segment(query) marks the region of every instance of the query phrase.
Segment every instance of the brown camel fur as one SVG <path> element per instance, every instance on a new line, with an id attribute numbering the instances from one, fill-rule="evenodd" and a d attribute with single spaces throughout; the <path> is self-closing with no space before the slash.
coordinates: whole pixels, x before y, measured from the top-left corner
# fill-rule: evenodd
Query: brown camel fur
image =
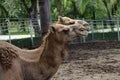
<path id="1" fill-rule="evenodd" d="M 73 40 L 80 36 L 86 36 L 88 33 L 88 27 L 84 26 L 84 25 L 79 23 L 79 25 L 75 20 L 75 23 L 70 25 L 66 25 L 58 24 L 59 23 L 52 24 L 52 26 L 48 31 L 48 32 L 45 37 L 44 36 L 43 42 L 41 46 L 35 49 L 31 50 L 27 50 L 21 49 L 9 43 L 2 41 L 0 41 L 0 80 L 49 80 L 57 71 L 61 63 L 62 59 L 66 56 L 67 52 L 65 49 L 66 45 L 69 41 Z"/>

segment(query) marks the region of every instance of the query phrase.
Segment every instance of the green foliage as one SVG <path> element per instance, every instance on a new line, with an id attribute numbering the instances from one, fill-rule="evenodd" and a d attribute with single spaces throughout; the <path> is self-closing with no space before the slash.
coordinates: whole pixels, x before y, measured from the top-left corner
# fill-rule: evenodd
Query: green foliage
<path id="1" fill-rule="evenodd" d="M 26 13 L 25 9 L 20 1 L 21 0 L 3 0 L 1 4 L 0 5 L 0 6 L 4 7 L 2 9 L 3 11 L 0 11 L 0 13 L 4 11 L 4 13 L 3 14 L 5 15 L 6 13 L 7 17 L 27 17 L 27 13 Z M 4 16 L 3 16 L 3 17 L 4 17 Z"/>
<path id="2" fill-rule="evenodd" d="M 72 3 L 71 0 L 51 0 L 51 6 L 52 10 L 51 8 L 52 15 L 52 18 L 57 19 L 59 15 L 63 16 L 67 15 L 68 16 L 67 14 L 69 13 L 72 7 L 71 6 Z"/>
<path id="3" fill-rule="evenodd" d="M 51 16 L 56 20 L 58 18 L 58 14 L 57 9 L 58 8 L 53 9 L 52 14 Z"/>
<path id="4" fill-rule="evenodd" d="M 8 12 L 4 6 L 0 3 L 0 17 L 7 17 L 8 16 Z"/>
<path id="5" fill-rule="evenodd" d="M 108 18 L 108 17 L 110 13 L 111 17 L 115 15 L 119 15 L 120 13 L 119 14 L 120 10 L 120 0 L 106 0 L 105 1 L 107 1 L 107 5 L 106 7 L 103 1 L 104 1 L 104 0 L 56 0 L 58 1 L 54 0 L 51 0 L 52 16 L 54 18 L 59 15 L 58 8 L 60 8 L 62 13 L 63 14 L 59 14 L 63 16 L 68 16 L 74 18 L 80 18 L 95 19 L 93 18 L 97 19 L 104 18 Z M 109 13 L 107 10 L 108 7 Z"/>
<path id="6" fill-rule="evenodd" d="M 84 15 L 88 4 L 90 1 L 91 0 L 76 0 L 76 5 L 78 10 L 81 15 Z"/>
<path id="7" fill-rule="evenodd" d="M 73 18 L 81 18 L 94 19 L 107 18 L 110 13 L 111 18 L 113 16 L 120 15 L 120 0 L 55 0 L 51 0 L 51 10 L 52 14 L 51 15 L 53 19 L 58 19 L 56 18 L 60 15 L 63 16 L 67 16 Z M 22 0 L 1 0 L 0 7 L 0 17 L 29 17 L 25 8 L 25 7 L 21 1 Z M 31 4 L 31 0 L 25 0 L 26 5 L 27 3 L 28 8 L 30 8 L 32 3 Z M 106 5 L 104 3 L 105 1 L 107 2 Z M 39 2 L 39 0 L 36 1 Z M 39 10 L 38 8 L 37 10 Z M 37 7 L 37 4 L 36 5 Z"/>

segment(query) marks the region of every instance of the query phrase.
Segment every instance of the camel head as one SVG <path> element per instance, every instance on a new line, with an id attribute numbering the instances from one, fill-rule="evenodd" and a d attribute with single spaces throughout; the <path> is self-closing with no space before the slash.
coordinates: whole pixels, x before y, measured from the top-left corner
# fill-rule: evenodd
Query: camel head
<path id="1" fill-rule="evenodd" d="M 75 23 L 68 26 L 71 26 L 73 28 L 76 33 L 78 37 L 83 36 L 87 36 L 90 29 L 89 30 L 89 25 L 86 21 L 82 20 L 75 20 L 74 19 Z"/>
<path id="2" fill-rule="evenodd" d="M 70 25 L 66 25 L 60 24 L 57 23 L 52 25 L 50 30 L 52 34 L 53 37 L 54 35 L 54 39 L 59 42 L 68 42 L 73 40 L 77 38 L 78 37 L 82 36 L 86 36 L 88 34 L 88 30 L 85 28 L 89 26 L 88 25 L 84 26 L 83 27 L 83 23 L 82 25 L 79 21 L 75 21 L 75 23 Z"/>
<path id="3" fill-rule="evenodd" d="M 68 17 L 66 17 L 58 16 L 58 20 L 57 23 L 66 25 L 70 25 L 75 23 L 75 20 Z"/>
<path id="4" fill-rule="evenodd" d="M 70 26 L 73 28 L 74 28 L 75 32 L 80 36 L 87 36 L 88 34 L 89 29 L 89 25 L 86 21 L 82 20 L 78 20 L 72 19 L 68 17 L 63 17 L 59 16 L 58 19 L 57 23 Z"/>

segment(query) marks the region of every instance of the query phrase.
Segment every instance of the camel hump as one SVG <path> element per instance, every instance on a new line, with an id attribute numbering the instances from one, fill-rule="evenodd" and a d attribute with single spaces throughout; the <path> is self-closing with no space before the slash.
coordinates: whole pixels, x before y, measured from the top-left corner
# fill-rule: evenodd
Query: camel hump
<path id="1" fill-rule="evenodd" d="M 11 68 L 12 66 L 13 59 L 14 59 L 18 56 L 15 52 L 17 51 L 10 47 L 3 47 L 5 48 L 0 47 L 0 64 L 3 69 L 7 70 Z"/>

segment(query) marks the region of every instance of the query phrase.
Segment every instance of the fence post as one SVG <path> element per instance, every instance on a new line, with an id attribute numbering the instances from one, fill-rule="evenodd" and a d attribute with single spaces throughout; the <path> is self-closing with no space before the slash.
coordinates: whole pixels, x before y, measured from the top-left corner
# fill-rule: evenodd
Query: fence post
<path id="1" fill-rule="evenodd" d="M 32 32 L 32 28 L 33 28 L 32 24 L 32 20 L 30 18 L 30 35 L 32 46 L 33 48 L 34 44 Z"/>
<path id="2" fill-rule="evenodd" d="M 40 32 L 42 30 L 41 27 L 41 22 L 40 15 L 39 13 L 37 18 L 38 24 L 40 28 Z M 39 35 L 42 36 L 42 33 Z"/>
<path id="3" fill-rule="evenodd" d="M 92 41 L 94 41 L 94 25 L 93 27 L 94 24 L 92 20 L 91 26 L 92 24 L 91 28 L 92 32 L 91 30 L 92 36 Z"/>
<path id="4" fill-rule="evenodd" d="M 118 41 L 120 41 L 120 35 L 119 24 L 119 18 L 117 18 L 117 24 L 118 36 Z"/>
<path id="5" fill-rule="evenodd" d="M 81 38 L 83 39 L 83 43 L 87 42 L 86 41 L 86 37 L 84 36 Z M 85 21 L 84 17 L 83 20 L 84 21 Z"/>
<path id="6" fill-rule="evenodd" d="M 83 43 L 87 42 L 86 41 L 86 37 L 84 35 L 83 37 Z"/>
<path id="7" fill-rule="evenodd" d="M 103 39 L 104 41 L 104 24 L 102 19 L 102 27 Z"/>
<path id="8" fill-rule="evenodd" d="M 9 17 L 7 21 L 9 22 L 7 23 L 8 27 L 7 25 L 8 29 L 9 39 L 9 43 L 11 43 L 11 38 L 10 27 L 10 20 Z"/>

